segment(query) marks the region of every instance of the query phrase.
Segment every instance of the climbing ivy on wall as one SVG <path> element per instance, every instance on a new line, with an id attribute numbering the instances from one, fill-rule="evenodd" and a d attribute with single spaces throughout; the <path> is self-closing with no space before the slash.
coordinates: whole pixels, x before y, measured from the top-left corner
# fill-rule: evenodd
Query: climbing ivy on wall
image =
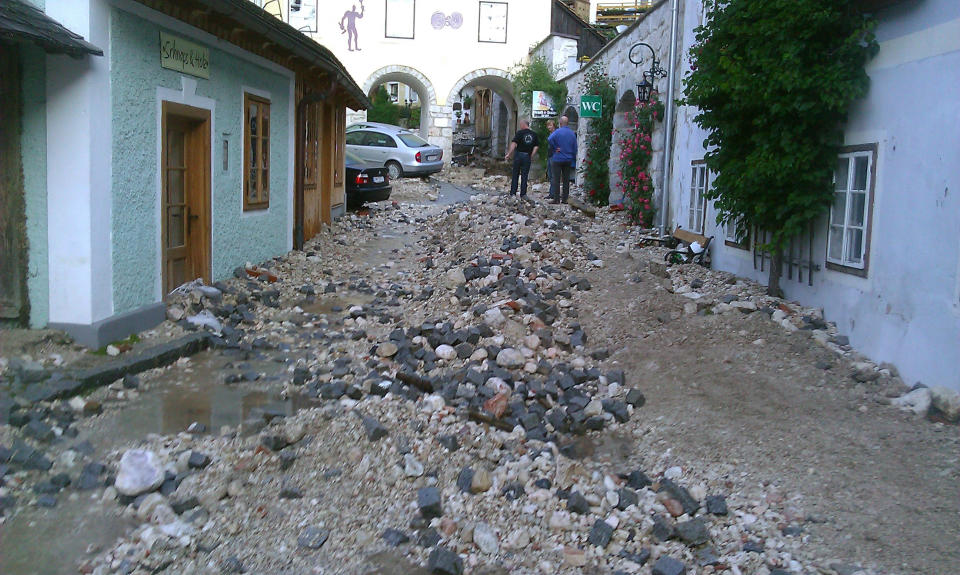
<path id="1" fill-rule="evenodd" d="M 800 0 L 759 2 L 755 0 L 705 0 L 706 23 L 695 30 L 696 41 L 690 50 L 691 69 L 684 78 L 685 104 L 698 108 L 695 122 L 709 134 L 704 142 L 706 164 L 714 176 L 706 197 L 715 201 L 718 223 L 738 221 L 742 231 L 756 225 L 773 234 L 766 247 L 773 255 L 767 292 L 777 295 L 782 251 L 791 238 L 802 232 L 810 222 L 821 216 L 832 201 L 832 176 L 844 121 L 852 103 L 867 94 L 869 82 L 864 65 L 879 48 L 874 37 L 874 20 L 858 11 L 856 0 Z"/>
<path id="2" fill-rule="evenodd" d="M 621 152 L 619 158 L 618 187 L 629 200 L 628 212 L 631 223 L 649 227 L 652 223 L 654 211 L 651 203 L 654 187 L 649 171 L 649 167 L 652 157 L 652 135 L 655 122 L 662 120 L 664 107 L 655 93 L 650 101 L 637 101 L 632 110 L 627 113 L 627 128 L 620 133 Z"/>
<path id="3" fill-rule="evenodd" d="M 591 67 L 586 73 L 580 84 L 581 95 L 600 95 L 602 104 L 601 118 L 581 119 L 581 125 L 586 121 L 589 125 L 589 132 L 587 136 L 585 160 L 579 170 L 584 177 L 584 190 L 588 201 L 595 205 L 603 206 L 608 205 L 610 192 L 609 177 L 609 163 L 613 132 L 613 120 L 617 97 L 616 82 L 606 73 L 606 69 L 599 64 Z"/>

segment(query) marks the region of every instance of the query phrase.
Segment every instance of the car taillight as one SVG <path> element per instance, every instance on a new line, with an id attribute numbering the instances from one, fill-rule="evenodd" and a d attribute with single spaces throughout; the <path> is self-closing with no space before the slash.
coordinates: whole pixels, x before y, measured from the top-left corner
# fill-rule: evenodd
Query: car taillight
<path id="1" fill-rule="evenodd" d="M 356 176 L 355 183 L 358 184 L 365 184 L 369 182 L 369 176 L 366 174 L 361 173 Z"/>
<path id="2" fill-rule="evenodd" d="M 421 155 L 420 151 L 419 153 L 418 151 L 415 156 L 415 158 L 418 163 L 422 162 Z"/>

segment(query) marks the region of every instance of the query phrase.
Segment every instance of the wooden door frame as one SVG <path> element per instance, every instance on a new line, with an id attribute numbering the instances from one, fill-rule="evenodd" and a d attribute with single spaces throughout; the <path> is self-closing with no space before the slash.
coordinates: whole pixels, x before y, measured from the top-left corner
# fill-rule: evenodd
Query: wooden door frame
<path id="1" fill-rule="evenodd" d="M 22 134 L 22 81 L 19 47 L 0 42 L 0 91 L 2 106 L 0 114 L 0 170 L 0 242 L 6 243 L 10 253 L 0 250 L 5 275 L 9 275 L 12 281 L 6 286 L 14 291 L 8 303 L 11 307 L 5 310 L 0 306 L 0 321 L 13 321 L 25 326 L 29 319 L 29 299 L 27 281 L 26 199 L 23 175 L 22 154 L 20 142 Z"/>
<path id="2" fill-rule="evenodd" d="M 211 110 L 163 100 L 160 138 L 161 146 L 159 162 L 161 172 L 159 201 L 160 213 L 160 279 L 162 298 L 166 298 L 166 268 L 164 254 L 166 247 L 166 218 L 164 212 L 166 181 L 165 158 L 167 147 L 167 122 L 169 115 L 187 120 L 193 126 L 186 138 L 187 149 L 193 151 L 199 148 L 203 154 L 191 154 L 187 161 L 193 161 L 188 189 L 200 189 L 199 241 L 195 241 L 196 235 L 191 233 L 189 247 L 195 268 L 207 284 L 212 280 L 211 265 L 212 226 L 211 205 L 212 151 L 212 131 Z"/>

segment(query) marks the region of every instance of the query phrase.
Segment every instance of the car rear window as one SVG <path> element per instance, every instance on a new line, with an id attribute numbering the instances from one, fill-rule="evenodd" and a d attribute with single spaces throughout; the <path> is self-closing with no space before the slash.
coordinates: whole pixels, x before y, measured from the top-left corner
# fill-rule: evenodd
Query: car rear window
<path id="1" fill-rule="evenodd" d="M 396 136 L 407 146 L 413 148 L 424 147 L 429 145 L 429 143 L 423 139 L 416 135 L 411 133 L 405 134 L 401 133 Z"/>

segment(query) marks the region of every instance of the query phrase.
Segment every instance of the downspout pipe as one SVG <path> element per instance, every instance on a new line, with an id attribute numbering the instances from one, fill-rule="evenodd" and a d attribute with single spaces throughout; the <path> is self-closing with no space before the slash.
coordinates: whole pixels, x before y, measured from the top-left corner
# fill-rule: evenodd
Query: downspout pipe
<path id="1" fill-rule="evenodd" d="M 671 29 L 668 74 L 668 86 L 665 119 L 665 136 L 661 190 L 662 190 L 660 233 L 665 236 L 667 230 L 670 192 L 672 159 L 673 154 L 674 118 L 675 111 L 674 106 L 677 65 L 676 60 L 676 52 L 678 33 L 678 24 L 679 0 L 672 0 L 671 17 Z"/>

